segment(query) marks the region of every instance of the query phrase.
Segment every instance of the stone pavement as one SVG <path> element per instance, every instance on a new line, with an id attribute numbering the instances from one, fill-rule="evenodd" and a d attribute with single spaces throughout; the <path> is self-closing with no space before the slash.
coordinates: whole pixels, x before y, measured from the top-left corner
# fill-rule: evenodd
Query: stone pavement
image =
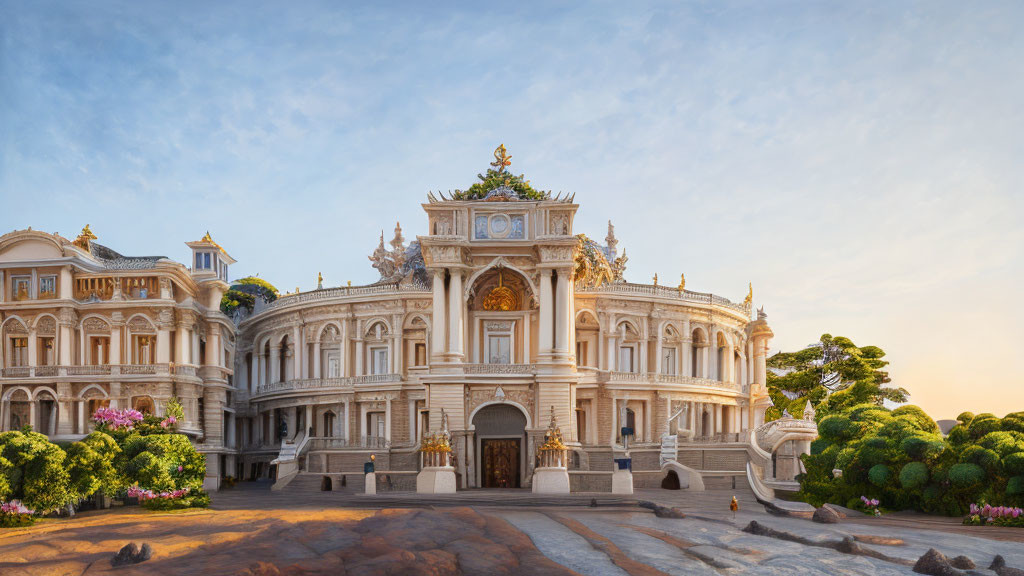
<path id="1" fill-rule="evenodd" d="M 212 510 L 154 514 L 137 508 L 83 514 L 71 520 L 46 520 L 29 529 L 0 530 L 0 574 L 219 574 L 262 575 L 293 574 L 407 574 L 640 575 L 687 574 L 871 575 L 910 574 L 913 562 L 932 546 L 948 556 L 967 555 L 979 566 L 977 574 L 996 574 L 985 569 L 997 553 L 1002 555 L 1010 567 L 1024 568 L 1024 531 L 959 526 L 957 519 L 894 515 L 878 519 L 864 516 L 829 525 L 768 515 L 749 493 L 736 491 L 741 510 L 734 517 L 727 507 L 733 491 L 642 491 L 632 497 L 576 496 L 566 499 L 539 498 L 526 491 L 470 491 L 443 498 L 395 494 L 377 497 L 337 492 L 277 493 L 264 484 L 245 484 L 215 495 Z M 112 569 L 108 560 L 124 543 L 150 543 L 155 555 L 144 564 Z M 642 499 L 682 509 L 688 514 L 684 519 L 660 518 L 637 505 Z M 799 542 L 742 531 L 753 520 Z M 862 554 L 847 554 L 828 546 L 846 537 L 855 538 Z"/>

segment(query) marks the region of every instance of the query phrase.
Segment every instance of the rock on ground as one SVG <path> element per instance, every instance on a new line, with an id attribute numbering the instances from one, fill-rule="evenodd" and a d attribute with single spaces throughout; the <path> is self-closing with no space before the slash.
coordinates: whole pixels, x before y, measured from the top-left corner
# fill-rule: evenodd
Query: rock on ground
<path id="1" fill-rule="evenodd" d="M 824 506 L 816 509 L 812 517 L 813 522 L 828 524 L 840 523 L 841 517 L 835 510 L 833 510 Z"/>
<path id="2" fill-rule="evenodd" d="M 932 547 L 923 555 L 918 560 L 913 567 L 913 571 L 917 573 L 933 576 L 961 576 L 963 573 L 952 566 L 947 558 L 941 553 Z"/>

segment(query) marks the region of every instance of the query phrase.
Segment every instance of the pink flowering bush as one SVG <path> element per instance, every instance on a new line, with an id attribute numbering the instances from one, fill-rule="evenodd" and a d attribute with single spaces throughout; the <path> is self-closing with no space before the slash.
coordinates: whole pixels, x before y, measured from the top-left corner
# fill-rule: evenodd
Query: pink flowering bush
<path id="1" fill-rule="evenodd" d="M 1020 527 L 1024 527 L 1024 510 L 1018 507 L 996 506 L 992 506 L 988 504 L 979 505 L 972 502 L 969 513 L 963 522 L 966 525 L 990 525 Z"/>
<path id="2" fill-rule="evenodd" d="M 879 508 L 880 502 L 878 499 L 870 499 L 862 495 L 860 498 L 862 506 L 866 513 L 876 516 L 881 516 L 881 512 Z"/>
<path id="3" fill-rule="evenodd" d="M 0 502 L 0 527 L 17 527 L 28 526 L 34 523 L 35 519 L 34 517 L 35 511 L 30 509 L 24 505 L 18 500 L 12 500 L 8 502 Z"/>
<path id="4" fill-rule="evenodd" d="M 171 510 L 195 507 L 207 507 L 209 503 L 209 496 L 201 490 L 193 490 L 188 487 L 172 490 L 157 492 L 135 486 L 128 488 L 127 494 L 128 498 L 138 498 L 141 506 L 151 510 Z"/>
<path id="5" fill-rule="evenodd" d="M 130 430 L 134 428 L 137 423 L 141 422 L 144 418 L 143 414 L 137 410 L 131 409 L 100 408 L 93 414 L 92 419 L 96 424 L 97 429 L 103 429 L 115 431 Z"/>

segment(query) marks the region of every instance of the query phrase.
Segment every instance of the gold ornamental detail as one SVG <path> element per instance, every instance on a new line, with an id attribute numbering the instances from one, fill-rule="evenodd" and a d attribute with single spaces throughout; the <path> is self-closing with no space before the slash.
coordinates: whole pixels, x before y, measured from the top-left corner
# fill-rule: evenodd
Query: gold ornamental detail
<path id="1" fill-rule="evenodd" d="M 519 309 L 519 299 L 516 293 L 509 288 L 503 285 L 503 274 L 499 270 L 498 285 L 491 290 L 484 299 L 482 305 L 483 309 L 487 311 L 512 311 Z"/>
<path id="2" fill-rule="evenodd" d="M 496 168 L 499 173 L 503 172 L 506 167 L 510 166 L 511 162 L 511 156 L 507 154 L 507 150 L 503 143 L 494 151 L 495 162 L 490 163 L 490 165 Z M 506 185 L 508 185 L 509 181 L 506 181 Z"/>

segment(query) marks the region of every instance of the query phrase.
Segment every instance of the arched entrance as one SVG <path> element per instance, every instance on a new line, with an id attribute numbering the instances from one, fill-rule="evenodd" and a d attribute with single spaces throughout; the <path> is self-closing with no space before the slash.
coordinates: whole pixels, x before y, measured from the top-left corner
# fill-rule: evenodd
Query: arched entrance
<path id="1" fill-rule="evenodd" d="M 482 408 L 473 416 L 472 423 L 475 429 L 476 476 L 475 486 L 487 488 L 518 488 L 523 485 L 526 466 L 525 448 L 526 444 L 525 428 L 527 423 L 526 417 L 522 411 L 516 407 L 508 404 L 494 404 Z"/>

